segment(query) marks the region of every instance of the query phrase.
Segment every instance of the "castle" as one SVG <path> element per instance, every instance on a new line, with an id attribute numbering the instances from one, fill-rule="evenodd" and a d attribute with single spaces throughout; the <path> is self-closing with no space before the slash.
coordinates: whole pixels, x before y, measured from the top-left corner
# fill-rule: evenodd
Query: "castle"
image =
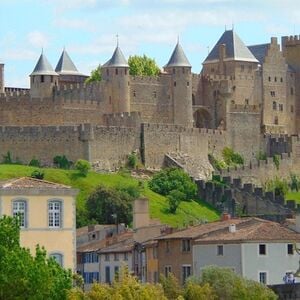
<path id="1" fill-rule="evenodd" d="M 15 158 L 27 163 L 35 156 L 45 165 L 51 165 L 54 155 L 63 154 L 74 161 L 81 157 L 92 162 L 96 169 L 115 169 L 126 161 L 127 155 L 133 151 L 137 151 L 146 167 L 159 168 L 164 164 L 183 164 L 194 177 L 205 178 L 210 176 L 212 170 L 207 158 L 209 152 L 218 157 L 226 145 L 243 155 L 247 164 L 252 162 L 261 150 L 269 155 L 286 153 L 294 160 L 291 164 L 293 170 L 298 168 L 296 156 L 300 156 L 299 139 L 290 137 L 298 134 L 300 129 L 300 40 L 299 36 L 283 37 L 280 45 L 275 37 L 269 43 L 247 47 L 233 30 L 226 30 L 203 62 L 203 68 L 200 74 L 193 74 L 191 66 L 179 42 L 177 44 L 169 60 L 158 77 L 130 76 L 128 64 L 118 44 L 112 56 L 102 67 L 102 81 L 85 84 L 86 77 L 79 72 L 66 51 L 64 50 L 54 71 L 43 52 L 30 76 L 30 89 L 12 89 L 4 87 L 4 64 L 0 64 L 0 155 L 10 151 Z"/>

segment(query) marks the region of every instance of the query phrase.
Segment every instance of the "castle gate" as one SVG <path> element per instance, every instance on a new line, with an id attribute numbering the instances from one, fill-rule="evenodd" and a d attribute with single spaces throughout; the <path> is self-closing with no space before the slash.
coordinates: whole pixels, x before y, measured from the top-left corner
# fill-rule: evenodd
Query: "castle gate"
<path id="1" fill-rule="evenodd" d="M 210 113 L 206 108 L 202 107 L 200 108 L 198 108 L 194 111 L 193 116 L 195 127 L 200 128 L 213 128 L 213 125 L 212 118 Z"/>

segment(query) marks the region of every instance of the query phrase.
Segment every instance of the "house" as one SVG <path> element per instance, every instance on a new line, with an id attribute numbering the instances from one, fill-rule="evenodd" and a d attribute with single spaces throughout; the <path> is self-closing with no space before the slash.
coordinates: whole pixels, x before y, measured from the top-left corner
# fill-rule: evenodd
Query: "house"
<path id="1" fill-rule="evenodd" d="M 54 257 L 58 263 L 64 267 L 75 271 L 76 261 L 76 206 L 75 197 L 78 191 L 68 186 L 47 181 L 24 177 L 22 178 L 9 180 L 0 183 L 0 216 L 5 215 L 18 217 L 20 224 L 20 242 L 23 247 L 29 248 L 33 255 L 37 244 L 46 248 L 48 255 Z"/>
<path id="2" fill-rule="evenodd" d="M 203 268 L 208 265 L 216 265 L 222 267 L 229 267 L 237 273 L 244 277 L 266 284 L 278 284 L 282 283 L 282 279 L 286 272 L 295 272 L 299 264 L 299 256 L 294 250 L 294 243 L 299 247 L 300 243 L 300 234 L 278 223 L 256 218 L 242 218 L 244 219 L 229 220 L 221 227 L 217 225 L 207 232 L 196 239 L 193 244 L 193 274 L 199 276 Z M 224 222 L 215 222 L 219 224 Z"/>

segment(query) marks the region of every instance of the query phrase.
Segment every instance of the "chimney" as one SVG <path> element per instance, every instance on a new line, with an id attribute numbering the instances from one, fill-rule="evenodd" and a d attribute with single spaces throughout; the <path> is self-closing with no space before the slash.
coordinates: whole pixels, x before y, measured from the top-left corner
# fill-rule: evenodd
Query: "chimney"
<path id="1" fill-rule="evenodd" d="M 231 233 L 235 233 L 236 231 L 236 225 L 234 224 L 230 224 L 229 227 L 229 232 Z"/>
<path id="2" fill-rule="evenodd" d="M 226 221 L 231 219 L 231 215 L 229 213 L 225 212 L 223 212 L 221 219 L 222 221 Z"/>
<path id="3" fill-rule="evenodd" d="M 150 222 L 149 211 L 149 202 L 147 198 L 139 198 L 134 201 L 133 208 L 133 229 L 142 228 L 140 227 L 145 227 L 149 226 Z"/>

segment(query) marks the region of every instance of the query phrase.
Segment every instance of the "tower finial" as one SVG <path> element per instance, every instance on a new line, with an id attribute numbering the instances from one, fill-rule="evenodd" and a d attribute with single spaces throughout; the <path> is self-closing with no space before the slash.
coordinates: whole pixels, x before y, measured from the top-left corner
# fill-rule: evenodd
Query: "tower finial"
<path id="1" fill-rule="evenodd" d="M 42 49 L 41 54 L 43 54 L 43 46 Z"/>
<path id="2" fill-rule="evenodd" d="M 119 45 L 119 36 L 120 35 L 116 34 L 117 44 L 117 48 Z"/>
<path id="3" fill-rule="evenodd" d="M 177 44 L 179 44 L 179 33 L 177 36 Z"/>

